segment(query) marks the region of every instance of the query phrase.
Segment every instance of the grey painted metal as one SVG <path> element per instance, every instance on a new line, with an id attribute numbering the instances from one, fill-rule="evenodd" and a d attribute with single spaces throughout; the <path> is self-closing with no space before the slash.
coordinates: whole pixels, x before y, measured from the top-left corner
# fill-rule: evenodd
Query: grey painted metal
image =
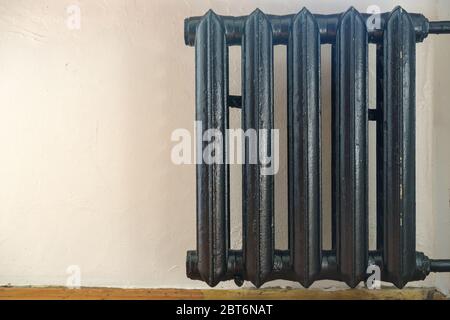
<path id="1" fill-rule="evenodd" d="M 221 163 L 197 165 L 197 250 L 187 252 L 186 267 L 188 278 L 205 281 L 212 287 L 222 281 L 234 279 L 238 286 L 248 279 L 258 287 L 269 280 L 282 279 L 297 281 L 308 288 L 315 280 L 325 279 L 340 280 L 353 287 L 368 276 L 365 269 L 370 263 L 381 267 L 382 280 L 391 282 L 401 289 L 408 281 L 423 280 L 431 272 L 450 272 L 450 260 L 433 260 L 415 249 L 415 45 L 430 33 L 450 33 L 450 22 L 430 22 L 420 14 L 409 14 L 401 8 L 381 15 L 381 29 L 366 31 L 367 16 L 352 8 L 342 15 L 313 15 L 305 9 L 296 15 L 280 16 L 266 15 L 259 10 L 246 17 L 222 17 L 210 11 L 204 16 L 185 19 L 186 44 L 196 46 L 196 117 L 202 124 L 202 130 L 197 132 L 197 140 L 209 129 L 218 129 L 223 132 L 228 128 L 228 107 L 242 108 L 242 126 L 244 130 L 253 129 L 256 134 L 266 131 L 255 146 L 246 139 L 243 175 L 243 250 L 231 250 L 229 246 L 229 173 L 226 148 L 218 155 Z M 289 250 L 276 250 L 274 244 L 274 176 L 262 174 L 263 166 L 258 159 L 250 161 L 250 155 L 261 146 L 273 147 L 269 130 L 273 128 L 273 47 L 277 44 L 287 45 L 288 93 L 288 156 Z M 333 171 L 332 249 L 321 249 L 321 236 L 320 45 L 324 43 L 332 43 Z M 377 123 L 377 251 L 368 251 L 367 204 L 367 129 L 369 119 Z M 242 45 L 242 97 L 228 94 L 228 47 L 232 45 Z M 367 102 L 367 43 L 377 43 L 377 109 L 369 109 Z M 197 143 L 200 156 L 209 141 Z"/>
<path id="2" fill-rule="evenodd" d="M 216 163 L 208 164 L 201 153 L 197 155 L 197 159 L 203 159 L 202 163 L 197 165 L 197 238 L 198 270 L 202 280 L 213 286 L 219 282 L 226 273 L 227 269 L 228 234 L 229 200 L 229 187 L 227 182 L 228 166 L 225 161 L 227 156 L 225 151 L 221 154 L 216 154 L 220 161 Z M 222 21 L 210 10 L 199 24 L 196 42 L 196 120 L 201 122 L 202 128 L 197 138 L 204 151 L 214 137 L 208 137 L 209 129 L 216 129 L 224 133 L 228 126 L 227 119 L 227 66 L 228 62 L 226 41 Z M 205 139 L 200 143 L 201 137 Z"/>
<path id="3" fill-rule="evenodd" d="M 337 262 L 342 280 L 346 282 L 350 287 L 354 287 L 364 279 L 368 263 L 368 145 L 367 130 L 368 126 L 367 79 L 368 42 L 366 25 L 361 15 L 352 7 L 341 18 L 337 31 L 335 56 L 336 68 L 334 83 L 336 96 L 334 100 L 333 113 L 333 121 L 335 128 L 333 135 L 333 159 L 333 173 L 335 182 L 332 194 L 333 202 L 333 210 L 336 214 L 336 240 Z"/>
<path id="4" fill-rule="evenodd" d="M 245 132 L 255 132 L 257 136 L 257 143 L 251 143 L 250 139 L 245 139 L 245 162 L 243 166 L 243 244 L 245 271 L 245 275 L 257 288 L 268 279 L 272 271 L 274 248 L 274 229 L 273 225 L 274 203 L 274 175 L 263 174 L 264 167 L 259 158 L 263 146 L 272 147 L 271 137 L 273 126 L 273 54 L 272 31 L 270 22 L 259 9 L 250 15 L 245 24 L 242 46 L 243 84 L 242 126 Z"/>
<path id="5" fill-rule="evenodd" d="M 450 260 L 440 259 L 433 260 L 435 259 L 431 260 L 430 261 L 430 271 L 433 272 L 450 272 Z"/>
<path id="6" fill-rule="evenodd" d="M 450 21 L 431 22 L 421 14 L 412 13 L 410 16 L 413 22 L 416 36 L 416 41 L 421 42 L 430 34 L 439 34 L 450 33 Z M 266 15 L 272 26 L 274 44 L 287 44 L 289 33 L 295 13 L 290 15 Z M 314 14 L 318 24 L 322 43 L 334 43 L 336 35 L 337 28 L 341 14 Z M 221 16 L 225 26 L 227 41 L 229 45 L 240 45 L 242 38 L 244 26 L 248 16 L 235 17 L 229 16 Z M 190 17 L 185 20 L 184 30 L 185 30 L 184 36 L 185 44 L 193 46 L 195 42 L 195 35 L 197 26 L 202 17 Z M 376 28 L 370 29 L 368 33 L 370 43 L 379 43 L 383 42 L 383 32 L 386 22 L 389 17 L 390 13 L 383 13 L 379 15 L 380 27 Z M 374 18 L 372 14 L 362 14 L 363 19 L 366 21 Z"/>
<path id="7" fill-rule="evenodd" d="M 430 35 L 431 34 L 450 34 L 450 21 L 436 21 L 432 22 L 429 22 L 429 27 L 428 27 Z"/>
<path id="8" fill-rule="evenodd" d="M 321 266 L 321 161 L 320 138 L 321 134 L 320 113 L 320 36 L 317 23 L 313 15 L 308 10 L 304 9 L 294 18 L 288 45 L 288 165 L 289 211 L 289 246 L 294 274 L 296 278 L 303 286 L 308 287 L 318 278 Z"/>
<path id="9" fill-rule="evenodd" d="M 415 236 L 415 118 L 415 50 L 414 27 L 410 17 L 406 11 L 401 8 L 396 8 L 392 13 L 387 22 L 384 38 L 384 98 L 383 121 L 384 126 L 383 169 L 384 256 L 385 270 L 387 278 L 397 286 L 402 287 L 413 277 L 416 265 L 415 256 L 416 241 Z"/>

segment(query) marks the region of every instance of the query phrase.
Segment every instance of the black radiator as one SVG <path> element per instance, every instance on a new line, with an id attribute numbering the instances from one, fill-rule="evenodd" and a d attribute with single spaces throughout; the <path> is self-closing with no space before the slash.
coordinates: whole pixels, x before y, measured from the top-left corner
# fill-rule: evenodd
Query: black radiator
<path id="1" fill-rule="evenodd" d="M 213 287 L 221 281 L 234 279 L 239 286 L 247 279 L 258 287 L 270 280 L 281 279 L 297 281 L 307 288 L 316 280 L 327 279 L 343 281 L 352 288 L 368 277 L 366 270 L 369 265 L 379 265 L 382 279 L 402 289 L 409 281 L 422 280 L 431 272 L 450 272 L 450 260 L 432 260 L 416 249 L 415 164 L 415 60 L 416 42 L 422 42 L 429 34 L 450 33 L 450 22 L 429 22 L 422 14 L 410 14 L 398 6 L 392 12 L 379 15 L 379 27 L 367 28 L 367 20 L 374 17 L 351 8 L 343 14 L 314 15 L 305 9 L 294 15 L 273 16 L 256 9 L 251 15 L 240 17 L 219 16 L 211 11 L 202 16 L 185 19 L 185 43 L 196 48 L 196 120 L 202 123 L 200 134 L 211 128 L 224 132 L 228 127 L 228 107 L 242 108 L 242 129 L 271 130 L 274 121 L 273 84 L 273 45 L 287 45 L 288 97 L 288 211 L 289 231 L 288 250 L 276 250 L 274 244 L 274 176 L 261 174 L 261 164 L 247 162 L 249 145 L 245 143 L 245 162 L 242 167 L 243 250 L 230 250 L 229 168 L 226 151 L 222 153 L 220 163 L 197 163 L 197 250 L 187 253 L 187 276 L 192 279 L 203 280 Z M 321 211 L 321 141 L 320 52 L 322 44 L 332 44 L 332 250 L 322 250 Z M 368 251 L 368 121 L 376 121 L 377 181 L 377 250 Z M 230 96 L 228 90 L 228 46 L 242 45 L 242 96 Z M 376 44 L 377 105 L 375 109 L 368 109 L 368 43 Z M 258 138 L 271 149 L 270 134 Z"/>

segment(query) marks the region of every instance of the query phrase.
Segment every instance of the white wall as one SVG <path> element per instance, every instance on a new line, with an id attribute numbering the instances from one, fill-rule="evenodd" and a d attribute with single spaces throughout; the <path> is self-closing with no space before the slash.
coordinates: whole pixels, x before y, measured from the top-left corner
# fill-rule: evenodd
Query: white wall
<path id="1" fill-rule="evenodd" d="M 174 166 L 170 160 L 172 130 L 179 128 L 192 129 L 194 117 L 194 50 L 183 44 L 183 18 L 201 14 L 212 8 L 219 14 L 236 15 L 249 14 L 256 6 L 273 15 L 297 12 L 304 6 L 317 13 L 332 13 L 345 10 L 353 3 L 362 12 L 374 1 L 179 1 L 175 0 L 145 1 L 120 1 L 0 0 L 0 285 L 64 285 L 68 276 L 65 269 L 74 264 L 82 269 L 82 286 L 148 287 L 206 287 L 200 282 L 188 280 L 185 275 L 185 251 L 195 247 L 195 166 Z M 449 65 L 445 63 L 450 51 L 450 36 L 432 36 L 418 46 L 417 113 L 417 248 L 436 258 L 450 258 L 450 152 L 448 144 L 450 129 L 448 102 Z M 450 19 L 450 7 L 447 1 L 376 1 L 383 11 L 390 11 L 397 2 L 410 12 L 422 12 L 431 19 Z M 276 124 L 284 133 L 285 109 L 285 79 L 284 50 L 276 47 Z M 286 186 L 281 184 L 287 168 L 283 164 L 277 180 L 277 226 L 286 221 Z M 324 48 L 323 79 L 324 123 L 330 118 L 329 92 L 330 53 Z M 66 24 L 66 8 L 77 3 L 81 9 L 81 30 L 70 30 Z M 449 275 L 440 275 L 414 285 L 438 286 L 445 291 L 450 287 Z M 237 48 L 232 48 L 232 90 L 239 91 Z M 236 186 L 233 192 L 233 219 L 238 220 L 240 194 Z M 285 247 L 286 228 L 280 227 L 277 244 Z M 329 154 L 325 153 L 324 165 L 326 177 L 330 165 Z M 316 286 L 342 286 L 335 282 L 321 281 Z M 329 190 L 326 190 L 325 212 L 329 212 Z M 278 280 L 267 285 L 297 285 Z M 234 223 L 233 234 L 238 239 L 241 229 Z M 233 178 L 238 186 L 238 168 L 233 168 Z M 375 193 L 371 192 L 371 213 L 374 209 Z M 324 130 L 324 141 L 329 141 L 329 130 Z M 371 222 L 371 239 L 373 243 L 374 226 Z M 235 287 L 231 282 L 219 287 Z M 376 173 L 372 165 L 371 178 Z M 233 123 L 238 123 L 235 113 Z"/>

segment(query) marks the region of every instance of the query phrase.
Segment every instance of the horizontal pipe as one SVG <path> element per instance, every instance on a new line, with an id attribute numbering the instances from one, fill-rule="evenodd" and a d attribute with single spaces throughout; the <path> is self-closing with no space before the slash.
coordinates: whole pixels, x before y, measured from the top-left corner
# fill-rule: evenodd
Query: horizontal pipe
<path id="1" fill-rule="evenodd" d="M 242 96 L 234 95 L 230 95 L 229 94 L 227 103 L 229 107 L 234 108 L 242 108 Z M 376 109 L 368 109 L 368 120 L 371 121 L 377 121 L 379 116 L 378 110 Z"/>
<path id="2" fill-rule="evenodd" d="M 429 34 L 450 34 L 450 21 L 431 21 L 433 22 L 429 22 Z"/>
<path id="3" fill-rule="evenodd" d="M 296 276 L 292 269 L 290 250 L 275 250 L 273 261 L 274 264 L 272 272 L 265 281 L 280 280 L 296 281 Z M 416 260 L 416 269 L 411 281 L 415 281 L 424 280 L 427 275 L 431 272 L 450 272 L 450 260 L 436 260 L 430 259 L 424 254 L 420 252 L 416 252 L 415 256 Z M 243 255 L 241 250 L 229 250 L 228 253 L 227 273 L 220 279 L 221 281 L 234 280 L 240 287 L 244 280 L 250 280 L 245 277 Z M 321 254 L 321 269 L 320 273 L 314 280 L 331 280 L 342 281 L 341 277 L 338 271 L 337 259 L 335 250 L 324 250 Z M 198 257 L 196 251 L 188 251 L 186 263 L 186 273 L 189 278 L 195 280 L 202 280 L 199 274 L 198 267 Z M 385 281 L 389 281 L 386 274 L 383 269 L 383 259 L 381 251 L 377 250 L 368 252 L 368 264 L 380 266 L 381 272 L 381 280 Z"/>
<path id="4" fill-rule="evenodd" d="M 242 106 L 242 96 L 230 95 L 229 94 L 227 103 L 229 107 L 236 108 L 241 108 Z"/>
<path id="5" fill-rule="evenodd" d="M 368 120 L 371 121 L 377 121 L 378 119 L 379 114 L 378 109 L 368 109 Z"/>
<path id="6" fill-rule="evenodd" d="M 275 250 L 273 257 L 273 265 L 272 272 L 264 282 L 277 279 L 294 280 L 293 275 L 290 269 L 290 255 L 289 251 Z M 250 280 L 245 274 L 243 255 L 243 250 L 229 250 L 228 255 L 228 272 L 221 279 L 221 281 L 233 280 L 237 281 Z M 186 275 L 193 280 L 202 280 L 198 268 L 198 255 L 197 251 L 192 250 L 187 252 L 186 267 Z"/>
<path id="7" fill-rule="evenodd" d="M 430 260 L 430 271 L 433 272 L 450 272 L 450 259 L 444 260 L 432 260 L 434 259 Z"/>
<path id="8" fill-rule="evenodd" d="M 433 22 L 432 24 L 421 14 L 415 14 L 410 14 L 414 27 L 416 35 L 416 41 L 421 42 L 427 37 L 429 33 L 450 33 L 449 23 L 445 22 Z M 273 39 L 274 45 L 283 44 L 287 44 L 289 36 L 289 31 L 295 14 L 290 15 L 266 15 L 273 29 Z M 224 25 L 228 45 L 241 45 L 242 38 L 245 22 L 249 16 L 231 17 L 233 16 L 219 16 L 222 20 Z M 338 24 L 341 14 L 332 14 L 328 15 L 318 14 L 313 14 L 316 20 L 320 31 L 321 43 L 333 43 L 335 38 Z M 185 44 L 189 46 L 194 46 L 195 42 L 196 28 L 203 17 L 191 17 L 185 19 L 184 26 L 184 34 Z M 369 42 L 374 43 L 383 42 L 382 30 L 386 21 L 391 13 L 382 13 L 380 16 L 380 27 L 368 30 Z M 373 15 L 369 14 L 362 14 L 364 20 L 373 19 Z"/>

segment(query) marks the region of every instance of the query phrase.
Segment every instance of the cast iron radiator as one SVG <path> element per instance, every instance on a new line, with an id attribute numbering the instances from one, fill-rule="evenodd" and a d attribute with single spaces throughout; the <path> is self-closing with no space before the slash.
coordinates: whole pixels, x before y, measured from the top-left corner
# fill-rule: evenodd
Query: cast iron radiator
<path id="1" fill-rule="evenodd" d="M 298 281 L 306 288 L 319 279 L 340 280 L 353 288 L 367 278 L 367 266 L 374 264 L 380 267 L 382 279 L 402 289 L 409 281 L 422 280 L 431 272 L 450 272 L 450 260 L 431 260 L 423 252 L 416 252 L 415 155 L 415 62 L 416 42 L 422 42 L 429 34 L 450 33 L 450 22 L 429 22 L 422 14 L 410 14 L 398 6 L 392 12 L 379 14 L 379 28 L 369 28 L 366 22 L 372 15 L 359 13 L 354 7 L 342 14 L 316 15 L 303 8 L 298 14 L 281 16 L 267 15 L 258 9 L 248 16 L 238 17 L 220 16 L 209 10 L 203 17 L 193 17 L 185 19 L 185 43 L 196 48 L 196 120 L 201 122 L 202 128 L 198 135 L 212 128 L 224 132 L 228 127 L 228 107 L 242 108 L 242 129 L 272 129 L 274 124 L 273 59 L 273 45 L 287 45 L 288 101 L 288 250 L 276 250 L 274 244 L 274 176 L 261 174 L 261 164 L 247 163 L 249 143 L 245 142 L 242 194 L 242 217 L 243 233 L 242 250 L 230 250 L 230 192 L 228 154 L 223 152 L 220 164 L 197 163 L 197 250 L 187 252 L 187 276 L 215 286 L 221 281 L 234 279 L 239 286 L 247 279 L 258 287 L 270 280 L 279 279 Z M 332 44 L 332 250 L 322 250 L 321 217 L 321 136 L 320 57 L 321 44 Z M 376 121 L 377 219 L 377 250 L 368 251 L 368 121 Z M 242 46 L 242 96 L 230 96 L 228 90 L 228 46 Z M 376 44 L 377 105 L 375 109 L 368 109 L 368 43 Z M 271 134 L 259 137 L 271 149 Z M 200 142 L 198 149 L 206 146 Z"/>

